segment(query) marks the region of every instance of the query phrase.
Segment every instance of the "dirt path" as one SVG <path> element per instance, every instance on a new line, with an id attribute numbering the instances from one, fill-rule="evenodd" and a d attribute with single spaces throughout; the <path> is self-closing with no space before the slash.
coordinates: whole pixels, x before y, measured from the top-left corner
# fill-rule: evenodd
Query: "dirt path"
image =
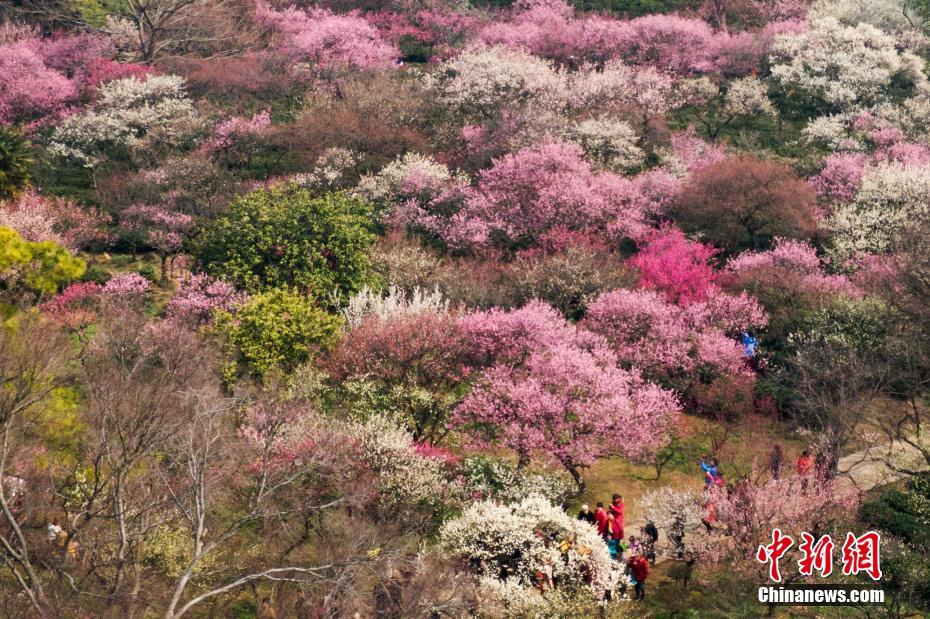
<path id="1" fill-rule="evenodd" d="M 866 492 L 878 486 L 884 485 L 900 479 L 904 475 L 889 468 L 888 462 L 906 462 L 918 452 L 912 447 L 899 441 L 895 441 L 890 447 L 886 444 L 873 446 L 841 458 L 838 465 L 838 470 L 841 475 L 840 479 L 850 484 L 860 491 Z"/>

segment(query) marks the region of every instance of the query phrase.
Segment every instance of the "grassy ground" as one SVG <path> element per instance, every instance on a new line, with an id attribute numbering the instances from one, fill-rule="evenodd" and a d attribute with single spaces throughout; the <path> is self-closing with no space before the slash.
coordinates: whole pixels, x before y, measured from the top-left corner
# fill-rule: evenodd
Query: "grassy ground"
<path id="1" fill-rule="evenodd" d="M 587 491 L 570 507 L 575 510 L 581 503 L 587 503 L 593 507 L 598 500 L 608 504 L 613 493 L 621 493 L 624 497 L 628 522 L 639 522 L 643 520 L 639 507 L 639 498 L 650 491 L 667 486 L 700 490 L 703 486 L 703 474 L 699 466 L 700 456 L 712 453 L 714 444 L 718 444 L 717 457 L 726 479 L 735 479 L 748 475 L 767 475 L 768 456 L 774 444 L 779 443 L 785 453 L 785 466 L 790 467 L 799 453 L 807 446 L 804 438 L 791 431 L 785 424 L 771 418 L 751 417 L 729 427 L 700 417 L 684 416 L 682 436 L 673 445 L 671 458 L 662 471 L 660 478 L 656 480 L 656 467 L 652 464 L 635 464 L 621 457 L 601 459 L 586 472 Z"/>

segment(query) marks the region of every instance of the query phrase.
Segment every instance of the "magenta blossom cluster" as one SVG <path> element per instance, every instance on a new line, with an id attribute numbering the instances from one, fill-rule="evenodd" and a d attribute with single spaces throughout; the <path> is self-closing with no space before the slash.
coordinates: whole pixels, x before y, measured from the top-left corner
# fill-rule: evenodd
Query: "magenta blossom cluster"
<path id="1" fill-rule="evenodd" d="M 169 320 L 180 321 L 195 324 L 202 324 L 208 322 L 215 310 L 231 311 L 246 300 L 246 295 L 237 291 L 231 284 L 204 274 L 188 274 L 180 283 L 177 293 L 168 304 L 166 310 L 166 316 Z"/>

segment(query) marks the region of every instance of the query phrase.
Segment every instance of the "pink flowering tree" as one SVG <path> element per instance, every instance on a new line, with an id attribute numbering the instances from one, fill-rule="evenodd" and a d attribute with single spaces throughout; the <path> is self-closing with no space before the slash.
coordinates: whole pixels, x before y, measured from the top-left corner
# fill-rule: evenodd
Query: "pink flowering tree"
<path id="1" fill-rule="evenodd" d="M 453 55 L 455 46 L 463 44 L 479 20 L 474 16 L 437 8 L 410 12 L 382 11 L 366 14 L 366 19 L 378 29 L 384 39 L 400 49 L 407 61 L 427 61 L 437 57 L 442 58 Z"/>
<path id="2" fill-rule="evenodd" d="M 516 451 L 521 465 L 527 464 L 536 451 L 560 463 L 573 478 L 581 492 L 585 486 L 581 471 L 599 456 L 618 453 L 631 457 L 641 457 L 660 447 L 677 415 L 678 403 L 672 394 L 656 385 L 644 381 L 636 371 L 619 369 L 615 358 L 596 338 L 580 333 L 553 309 L 539 302 L 534 302 L 521 309 L 508 312 L 493 310 L 470 315 L 463 320 L 464 329 L 487 365 L 451 418 L 453 426 L 466 431 L 476 444 L 502 446 Z"/>
<path id="3" fill-rule="evenodd" d="M 63 245 L 73 252 L 106 248 L 112 240 L 112 236 L 107 229 L 110 217 L 90 207 L 82 206 L 61 197 L 46 197 L 29 189 L 15 200 L 8 203 L 0 203 L 0 224 L 16 229 L 25 239 L 32 241 L 51 241 Z"/>
<path id="4" fill-rule="evenodd" d="M 167 274 L 168 262 L 170 257 L 173 271 L 174 258 L 180 252 L 184 239 L 192 233 L 194 226 L 194 219 L 189 215 L 163 207 L 147 205 L 134 205 L 124 211 L 121 218 L 122 227 L 128 232 L 137 236 L 145 243 L 154 248 L 160 257 L 161 265 L 161 279 L 165 281 Z"/>
<path id="5" fill-rule="evenodd" d="M 686 305 L 694 301 L 702 301 L 707 298 L 709 290 L 716 280 L 716 274 L 709 261 L 718 251 L 712 247 L 699 242 L 688 240 L 680 229 L 667 227 L 649 234 L 646 244 L 628 262 L 639 271 L 639 283 L 641 287 L 660 291 L 664 293 L 669 301 Z"/>
<path id="6" fill-rule="evenodd" d="M 383 40 L 377 29 L 356 13 L 336 14 L 324 8 L 315 8 L 304 11 L 295 7 L 276 10 L 264 2 L 257 2 L 256 7 L 256 16 L 259 22 L 281 34 L 281 51 L 304 67 L 314 78 L 329 79 L 341 70 L 349 68 L 362 69 L 383 69 L 392 66 L 399 55 L 398 51 Z"/>
<path id="7" fill-rule="evenodd" d="M 74 82 L 62 73 L 46 66 L 38 49 L 38 39 L 28 39 L 0 45 L 0 125 L 38 120 L 44 116 L 61 110 L 66 103 L 78 96 L 78 89 Z"/>
<path id="8" fill-rule="evenodd" d="M 479 173 L 477 186 L 473 194 L 467 197 L 461 210 L 449 218 L 442 236 L 453 245 L 478 245 L 496 241 L 508 243 L 528 240 L 533 242 L 552 228 L 562 227 L 578 231 L 600 231 L 616 238 L 640 238 L 649 230 L 649 220 L 663 210 L 680 188 L 679 180 L 661 170 L 653 170 L 628 179 L 609 172 L 596 173 L 578 145 L 550 142 L 524 149 L 496 160 L 491 168 Z"/>
<path id="9" fill-rule="evenodd" d="M 590 304 L 582 326 L 606 338 L 623 366 L 641 369 L 645 376 L 678 391 L 685 403 L 702 413 L 727 416 L 746 411 L 751 404 L 751 387 L 753 376 L 738 342 L 727 335 L 726 324 L 717 318 L 713 302 L 720 293 L 714 288 L 708 299 L 683 308 L 670 302 L 661 293 L 645 290 L 619 290 L 603 294 Z M 729 406 L 722 400 L 728 395 L 733 396 Z"/>
<path id="10" fill-rule="evenodd" d="M 771 282 L 780 281 L 782 286 L 792 286 L 798 293 L 858 295 L 858 291 L 845 275 L 828 273 L 826 261 L 817 254 L 815 248 L 807 242 L 775 238 L 772 249 L 765 251 L 751 251 L 740 254 L 729 260 L 726 265 L 726 276 L 733 282 L 748 282 L 754 278 L 763 278 Z"/>
<path id="11" fill-rule="evenodd" d="M 641 17 L 627 22 L 614 43 L 616 56 L 626 62 L 631 64 L 652 66 L 657 69 L 679 74 L 712 70 L 713 67 L 708 56 L 714 35 L 709 26 L 702 20 L 685 18 L 675 15 L 655 14 Z"/>
<path id="12" fill-rule="evenodd" d="M 103 285 L 93 282 L 79 282 L 71 284 L 61 292 L 38 307 L 44 314 L 76 336 L 83 338 L 86 333 L 85 329 L 96 321 L 103 307 L 101 303 L 111 305 L 115 302 L 134 303 L 141 301 L 151 288 L 149 280 L 136 273 L 120 273 L 115 275 Z"/>
<path id="13" fill-rule="evenodd" d="M 168 304 L 166 308 L 166 319 L 187 324 L 200 325 L 208 323 L 211 319 L 214 311 L 232 312 L 248 298 L 245 294 L 237 291 L 231 284 L 204 274 L 192 274 L 188 273 L 181 281 L 175 295 Z"/>
<path id="14" fill-rule="evenodd" d="M 94 322 L 97 316 L 97 302 L 103 287 L 95 282 L 78 282 L 70 285 L 61 292 L 42 304 L 39 308 L 46 315 L 73 334 L 82 335 L 85 328 Z"/>
<path id="15" fill-rule="evenodd" d="M 255 114 L 250 118 L 239 116 L 233 116 L 217 124 L 213 131 L 213 135 L 203 143 L 201 147 L 204 152 L 209 154 L 214 161 L 219 162 L 229 168 L 243 168 L 248 167 L 251 155 L 255 150 L 257 140 L 271 124 L 271 117 L 268 109 Z"/>
<path id="16" fill-rule="evenodd" d="M 583 31 L 582 22 L 574 18 L 573 9 L 562 0 L 531 0 L 516 3 L 507 20 L 495 20 L 483 28 L 478 34 L 479 40 L 490 45 L 500 45 L 514 49 L 526 49 L 535 55 L 553 60 L 561 64 L 570 65 L 581 60 L 579 53 L 582 49 Z"/>
<path id="17" fill-rule="evenodd" d="M 101 289 L 102 294 L 112 297 L 132 300 L 141 298 L 151 290 L 151 282 L 143 276 L 137 273 L 129 272 L 115 274 Z"/>
<path id="18" fill-rule="evenodd" d="M 711 534 L 696 541 L 693 548 L 698 559 L 709 564 L 724 565 L 737 570 L 745 576 L 768 579 L 769 564 L 758 561 L 759 548 L 772 543 L 772 529 L 777 528 L 794 539 L 794 545 L 778 564 L 782 582 L 792 582 L 803 578 L 798 569 L 798 559 L 802 558 L 799 548 L 804 531 L 816 536 L 830 535 L 838 550 L 851 523 L 851 515 L 857 513 L 861 498 L 853 485 L 831 480 L 822 480 L 802 491 L 799 479 L 761 482 L 755 474 L 748 479 L 742 479 L 734 483 L 730 491 L 718 488 L 706 493 L 700 501 L 705 520 L 714 527 Z"/>

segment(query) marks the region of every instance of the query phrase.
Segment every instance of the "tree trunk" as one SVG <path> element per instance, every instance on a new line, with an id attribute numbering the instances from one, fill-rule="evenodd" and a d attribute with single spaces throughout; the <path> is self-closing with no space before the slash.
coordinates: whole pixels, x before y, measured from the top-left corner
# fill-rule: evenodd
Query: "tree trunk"
<path id="1" fill-rule="evenodd" d="M 586 490 L 586 484 L 579 470 L 578 466 L 571 463 L 563 463 L 565 468 L 571 476 L 577 487 L 579 496 Z"/>

